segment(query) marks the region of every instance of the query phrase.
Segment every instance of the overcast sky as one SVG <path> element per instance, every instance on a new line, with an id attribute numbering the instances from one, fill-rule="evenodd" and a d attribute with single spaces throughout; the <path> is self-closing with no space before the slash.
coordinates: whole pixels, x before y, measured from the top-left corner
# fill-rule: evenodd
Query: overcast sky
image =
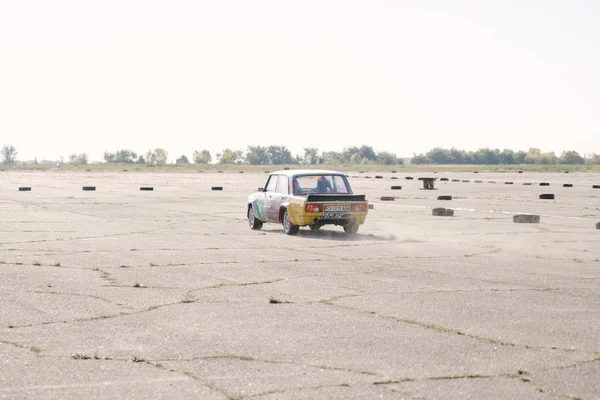
<path id="1" fill-rule="evenodd" d="M 312 1 L 154 0 L 0 0 L 0 144 L 14 144 L 21 159 L 55 159 L 86 151 L 92 160 L 101 160 L 105 150 L 128 148 L 141 153 L 160 146 L 168 151 L 171 159 L 205 148 L 215 153 L 225 148 L 244 149 L 249 145 L 285 145 L 297 154 L 309 146 L 329 151 L 363 143 L 407 157 L 440 146 L 474 150 L 481 147 L 524 149 L 538 147 L 545 151 L 573 150 L 600 153 L 600 1 L 590 0 L 491 0 L 487 1 L 433 0 L 318 0 Z"/>

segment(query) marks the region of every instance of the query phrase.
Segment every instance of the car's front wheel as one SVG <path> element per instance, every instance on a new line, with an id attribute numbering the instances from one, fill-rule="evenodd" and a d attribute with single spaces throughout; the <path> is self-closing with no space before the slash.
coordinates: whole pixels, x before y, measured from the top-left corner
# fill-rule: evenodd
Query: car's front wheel
<path id="1" fill-rule="evenodd" d="M 263 222 L 261 221 L 255 216 L 254 211 L 252 206 L 250 206 L 248 210 L 248 222 L 251 229 L 255 230 L 259 230 L 263 227 Z"/>
<path id="2" fill-rule="evenodd" d="M 285 211 L 282 220 L 283 227 L 285 235 L 293 235 L 297 234 L 299 230 L 299 226 L 295 225 L 292 224 L 290 220 L 288 211 L 286 209 Z"/>

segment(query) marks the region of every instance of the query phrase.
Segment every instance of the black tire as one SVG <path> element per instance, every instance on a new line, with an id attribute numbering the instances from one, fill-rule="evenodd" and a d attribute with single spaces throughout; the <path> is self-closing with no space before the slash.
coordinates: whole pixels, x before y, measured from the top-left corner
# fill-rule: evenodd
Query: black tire
<path id="1" fill-rule="evenodd" d="M 263 222 L 258 219 L 254 214 L 253 208 L 251 205 L 248 209 L 248 219 L 249 225 L 252 230 L 259 230 L 263 227 Z"/>
<path id="2" fill-rule="evenodd" d="M 18 191 L 31 191 L 31 187 L 20 187 L 19 186 Z"/>
<path id="3" fill-rule="evenodd" d="M 438 195 L 437 200 L 452 200 L 452 196 L 448 195 L 441 195 L 443 196 L 439 196 Z"/>
<path id="4" fill-rule="evenodd" d="M 350 223 L 352 224 L 345 225 L 343 228 L 346 234 L 349 235 L 353 235 L 357 233 L 359 229 L 359 224 L 355 223 Z"/>
<path id="5" fill-rule="evenodd" d="M 553 200 L 555 199 L 555 195 L 553 194 L 540 194 L 539 197 L 539 199 Z"/>
<path id="6" fill-rule="evenodd" d="M 285 234 L 288 235 L 295 235 L 297 234 L 299 230 L 299 226 L 295 225 L 292 225 L 291 221 L 289 219 L 289 214 L 287 210 L 286 208 L 282 220 L 283 229 Z"/>
<path id="7" fill-rule="evenodd" d="M 83 186 L 82 189 L 84 191 L 95 191 L 96 189 L 96 187 L 94 186 Z"/>
<path id="8" fill-rule="evenodd" d="M 391 190 L 401 190 L 402 188 L 402 186 L 391 186 Z"/>

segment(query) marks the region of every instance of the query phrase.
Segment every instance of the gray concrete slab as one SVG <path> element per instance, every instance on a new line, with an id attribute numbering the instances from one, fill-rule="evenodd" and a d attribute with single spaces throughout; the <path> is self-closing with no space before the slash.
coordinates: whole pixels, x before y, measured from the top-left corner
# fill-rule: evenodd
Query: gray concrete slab
<path id="1" fill-rule="evenodd" d="M 351 178 L 355 191 L 364 192 L 375 206 L 357 236 L 347 237 L 340 228 L 327 227 L 316 233 L 304 228 L 296 237 L 284 236 L 281 226 L 267 223 L 262 231 L 250 231 L 245 218 L 245 196 L 266 182 L 266 173 L 69 172 L 1 172 L 0 179 L 0 398 L 344 398 L 599 398 L 598 377 L 600 310 L 600 235 L 594 224 L 600 220 L 600 191 L 590 187 L 600 181 L 599 174 L 506 173 L 438 174 L 470 182 L 437 182 L 435 191 L 420 190 L 420 182 L 400 180 Z M 440 193 L 454 196 L 442 205 L 455 209 L 455 217 L 432 217 Z M 540 224 L 514 224 L 513 213 L 540 213 Z M 403 184 L 394 202 L 380 202 L 378 196 L 391 195 L 390 182 Z M 538 200 L 541 192 L 556 193 L 556 201 Z M 522 186 L 525 182 L 550 182 L 550 187 Z M 83 185 L 96 185 L 96 192 L 82 192 Z M 32 192 L 17 192 L 18 186 L 32 186 Z M 139 186 L 154 186 L 153 192 L 139 192 Z M 224 191 L 211 191 L 210 186 L 224 186 Z"/>

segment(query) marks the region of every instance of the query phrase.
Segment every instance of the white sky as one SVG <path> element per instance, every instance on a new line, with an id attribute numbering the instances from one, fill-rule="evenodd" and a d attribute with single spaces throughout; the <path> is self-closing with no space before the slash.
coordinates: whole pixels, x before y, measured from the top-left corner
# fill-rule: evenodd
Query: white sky
<path id="1" fill-rule="evenodd" d="M 244 149 L 249 145 L 284 145 L 299 154 L 307 145 L 324 150 L 341 150 L 346 146 L 366 144 L 407 157 L 440 146 L 474 150 L 481 147 L 524 149 L 538 147 L 545 151 L 573 150 L 600 153 L 600 1 L 590 0 L 491 0 L 487 1 L 433 0 L 306 0 L 300 1 L 264 0 L 101 0 L 0 0 L 0 144 L 16 145 L 19 159 L 54 159 L 86 151 L 92 160 L 101 160 L 103 152 L 129 148 L 141 154 L 158 146 L 166 149 L 172 159 L 207 147 L 213 155 L 224 148 Z"/>

